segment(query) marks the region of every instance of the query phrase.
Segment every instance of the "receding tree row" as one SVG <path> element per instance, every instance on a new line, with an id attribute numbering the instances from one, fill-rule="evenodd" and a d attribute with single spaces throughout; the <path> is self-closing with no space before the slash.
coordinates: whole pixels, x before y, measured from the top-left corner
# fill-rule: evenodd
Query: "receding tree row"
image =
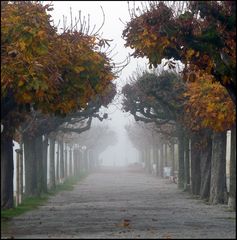
<path id="1" fill-rule="evenodd" d="M 144 124 L 137 124 L 133 126 L 127 126 L 127 131 L 131 140 L 140 153 L 140 158 L 149 173 L 155 172 L 159 177 L 165 177 L 164 167 L 171 167 L 171 175 L 175 182 L 177 177 L 178 187 L 195 195 L 199 195 L 200 198 L 208 200 L 212 204 L 225 204 L 229 201 L 230 207 L 235 208 L 235 180 L 236 176 L 235 169 L 235 151 L 236 147 L 235 138 L 235 122 L 229 125 L 228 120 L 222 122 L 223 126 L 222 131 L 216 131 L 214 126 L 217 122 L 213 122 L 213 129 L 211 126 L 203 128 L 201 123 L 207 119 L 200 119 L 196 113 L 194 116 L 188 110 L 191 103 L 193 108 L 200 109 L 194 104 L 205 104 L 199 96 L 193 103 L 194 94 L 190 97 L 186 96 L 185 92 L 188 91 L 189 84 L 185 83 L 179 75 L 173 71 L 165 71 L 161 73 L 144 71 L 135 75 L 130 79 L 131 83 L 124 86 L 123 90 L 124 96 L 123 106 L 125 110 L 133 114 L 136 121 L 142 121 Z M 230 184 L 230 188 L 227 196 L 226 173 L 226 131 L 231 129 Z M 228 93 L 224 96 L 219 96 L 226 105 L 228 105 Z M 205 94 L 209 96 L 210 103 L 214 100 L 210 97 L 216 92 L 207 92 L 207 88 Z M 225 118 L 235 110 L 233 104 L 229 113 L 226 112 Z M 198 125 L 193 125 L 192 120 Z"/>
<path id="2" fill-rule="evenodd" d="M 131 19 L 122 33 L 127 45 L 134 50 L 133 57 L 148 57 L 151 68 L 157 67 L 163 59 L 168 59 L 166 65 L 171 69 L 176 69 L 177 64 L 184 63 L 182 74 L 171 71 L 161 73 L 145 71 L 131 77 L 132 81 L 123 87 L 124 101 L 124 110 L 131 113 L 137 121 L 144 121 L 143 128 L 128 128 L 129 136 L 139 151 L 141 159 L 148 171 L 164 177 L 164 167 L 170 166 L 174 177 L 177 173 L 178 187 L 208 200 L 212 204 L 229 202 L 230 207 L 235 209 L 236 191 L 236 128 L 235 123 L 236 83 L 236 1 L 191 1 L 181 5 L 160 2 L 150 2 L 142 9 L 130 9 Z M 17 140 L 21 147 L 17 154 L 17 186 L 18 192 L 27 196 L 37 196 L 80 171 L 87 171 L 97 166 L 99 153 L 108 145 L 111 132 L 105 135 L 104 144 L 97 146 L 94 140 L 99 136 L 100 128 L 95 128 L 93 135 L 82 137 L 82 133 L 89 129 L 93 118 L 106 119 L 107 115 L 99 116 L 99 108 L 109 105 L 116 93 L 115 85 L 111 81 L 116 78 L 114 65 L 106 52 L 101 50 L 108 44 L 107 40 L 101 38 L 98 33 L 101 27 L 97 31 L 91 30 L 82 19 L 78 19 L 68 28 L 65 23 L 61 32 L 51 23 L 48 11 L 53 10 L 49 4 L 44 6 L 39 2 L 17 1 L 13 2 L 3 1 L 1 5 L 1 169 L 1 208 L 5 209 L 14 207 L 13 194 L 13 140 Z M 229 195 L 226 186 L 226 130 L 231 130 L 230 182 Z M 25 188 L 23 191 L 23 166 L 25 170 Z M 23 164 L 22 149 L 24 153 L 24 166 Z M 142 137 L 145 130 L 147 138 Z M 77 140 L 79 145 L 72 145 Z"/>
<path id="3" fill-rule="evenodd" d="M 116 139 L 115 133 L 106 127 L 91 127 L 90 131 L 79 134 L 75 133 L 66 134 L 60 131 L 56 132 L 52 132 L 48 135 L 39 136 L 33 138 L 24 134 L 22 144 L 24 149 L 16 149 L 17 154 L 16 189 L 16 205 L 20 204 L 24 198 L 31 197 L 39 197 L 50 190 L 55 190 L 57 185 L 72 177 L 79 177 L 92 171 L 98 168 L 100 164 L 99 159 L 99 154 L 105 150 L 110 145 L 115 143 Z M 99 139 L 102 144 L 97 144 Z"/>
<path id="4" fill-rule="evenodd" d="M 102 120 L 107 118 L 107 114 L 102 115 L 98 112 L 102 106 L 107 107 L 116 94 L 116 87 L 112 80 L 116 78 L 116 73 L 122 66 L 115 65 L 109 57 L 109 51 L 104 48 L 109 43 L 98 35 L 101 28 L 91 30 L 89 24 L 82 20 L 80 14 L 78 19 L 71 23 L 71 28 L 67 27 L 64 19 L 62 31 L 56 28 L 52 23 L 48 12 L 52 10 L 52 6 L 48 4 L 44 5 L 40 2 L 15 1 L 11 2 L 5 1 L 1 3 L 1 126 L 1 208 L 6 209 L 14 207 L 13 194 L 13 140 L 19 142 L 20 148 L 17 154 L 17 201 L 22 197 L 22 193 L 26 196 L 39 196 L 50 188 L 81 171 L 88 171 L 96 166 L 98 162 L 96 158 L 104 145 L 92 147 L 85 143 L 73 145 L 71 140 L 66 140 L 70 134 L 79 134 L 90 129 L 93 117 Z M 94 135 L 90 143 L 95 145 L 95 140 L 98 136 L 95 130 Z M 25 188 L 23 191 L 23 171 L 25 182 Z M 80 148 L 85 145 L 85 149 Z"/>
<path id="5" fill-rule="evenodd" d="M 177 69 L 182 63 L 183 69 L 177 74 L 165 72 L 161 74 L 145 72 L 133 77 L 133 82 L 125 86 L 123 90 L 125 96 L 124 109 L 134 115 L 136 121 L 153 122 L 155 131 L 159 132 L 159 147 L 161 157 L 163 153 L 163 144 L 169 143 L 173 150 L 173 142 L 178 142 L 178 186 L 185 190 L 190 184 L 190 191 L 194 194 L 206 199 L 211 203 L 226 203 L 227 199 L 225 170 L 226 166 L 226 131 L 231 130 L 230 184 L 228 199 L 230 207 L 235 208 L 236 191 L 235 187 L 236 173 L 236 151 L 235 147 L 236 137 L 235 114 L 236 96 L 236 1 L 153 1 L 129 8 L 131 20 L 127 23 L 123 32 L 123 37 L 126 42 L 125 46 L 133 49 L 132 55 L 137 58 L 142 57 L 147 57 L 151 68 L 156 67 L 166 59 L 165 65 L 170 69 Z M 166 157 L 160 159 L 160 165 L 163 166 Z M 190 147 L 188 155 L 188 147 L 190 143 Z"/>

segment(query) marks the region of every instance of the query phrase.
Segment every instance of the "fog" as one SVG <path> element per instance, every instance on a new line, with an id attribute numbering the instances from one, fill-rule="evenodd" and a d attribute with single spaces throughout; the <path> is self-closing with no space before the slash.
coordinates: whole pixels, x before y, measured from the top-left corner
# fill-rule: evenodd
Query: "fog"
<path id="1" fill-rule="evenodd" d="M 219 46 L 222 40 L 218 33 L 231 29 L 232 19 L 229 15 L 228 4 L 224 5 L 224 11 L 217 14 L 217 29 L 211 20 L 220 5 L 208 4 L 212 8 L 194 7 L 201 13 L 187 12 L 176 18 L 160 1 L 42 1 L 38 2 L 21 2 L 15 9 L 12 1 L 1 4 L 3 11 L 3 42 L 4 68 L 10 66 L 5 72 L 6 104 L 1 104 L 8 106 L 8 97 L 12 98 L 17 111 L 1 123 L 2 140 L 1 165 L 1 221 L 3 227 L 0 238 L 43 239 L 106 239 L 191 239 L 234 238 L 236 234 L 236 158 L 236 123 L 221 130 L 222 121 L 226 116 L 233 120 L 231 109 L 225 95 L 215 85 L 212 89 L 204 84 L 211 79 L 211 74 L 197 66 L 204 65 L 202 60 L 207 60 L 207 68 L 216 68 L 205 49 L 213 50 L 211 42 L 214 37 L 218 40 L 218 51 L 222 50 L 219 65 L 225 74 L 221 59 L 227 67 L 230 59 L 225 59 L 226 51 Z M 50 4 L 54 10 L 48 12 L 58 33 L 67 33 L 60 36 L 55 32 L 51 35 L 45 28 L 38 30 L 38 22 L 44 15 L 36 8 L 30 8 L 31 4 Z M 178 60 L 161 58 L 165 56 L 186 61 L 197 73 L 199 85 L 192 85 L 193 71 L 185 82 L 182 72 L 184 65 Z M 131 21 L 126 30 L 131 28 L 131 40 L 127 37 L 127 44 L 135 48 L 135 55 L 144 54 L 150 58 L 149 69 L 147 57 L 135 59 L 131 56 L 133 50 L 126 47 L 122 36 L 126 23 Z M 184 2 L 166 1 L 165 5 L 172 5 L 175 14 L 180 14 L 189 5 Z M 34 99 L 24 90 L 25 78 L 38 98 Z M 25 70 L 29 70 L 29 75 L 20 67 L 18 73 L 14 67 L 23 60 Z M 227 32 L 224 46 L 228 46 L 233 32 Z M 48 101 L 41 110 L 41 99 L 47 95 Z M 205 12 L 212 17 L 196 22 Z M 53 87 L 58 81 L 63 83 L 54 94 Z M 59 64 L 51 68 L 51 55 Z M 208 126 L 209 122 L 214 125 L 216 120 L 218 131 Z M 46 107 L 56 115 L 43 114 Z M 49 83 L 36 84 L 46 77 Z M 85 36 L 74 35 L 74 28 Z M 147 11 L 144 15 L 137 17 L 135 13 Z M 19 82 L 11 83 L 11 74 L 14 78 Z M 16 46 L 11 43 L 16 34 Z M 38 44 L 32 38 L 44 40 Z M 14 126 L 16 118 L 19 122 L 19 127 Z M 222 26 L 225 18 L 228 28 Z M 189 19 L 196 14 L 198 19 Z M 17 96 L 12 95 L 16 87 Z M 150 4 L 151 12 L 145 6 Z M 51 76 L 43 75 L 47 71 Z M 27 8 L 20 9 L 21 4 Z M 197 108 L 204 105 L 208 108 Z M 156 66 L 156 58 L 160 64 Z M 47 38 L 41 37 L 47 33 Z M 221 115 L 216 114 L 221 109 Z"/>
<path id="2" fill-rule="evenodd" d="M 111 129 L 115 131 L 117 136 L 117 142 L 116 144 L 112 146 L 108 146 L 108 147 L 105 151 L 101 153 L 99 157 L 102 161 L 102 165 L 109 166 L 122 166 L 138 161 L 138 153 L 136 149 L 132 146 L 132 144 L 128 138 L 126 131 L 124 127 L 128 123 L 133 121 L 133 119 L 129 116 L 118 109 L 114 106 L 111 105 L 109 109 L 111 112 L 109 115 L 110 120 L 106 120 L 104 121 L 106 122 L 102 123 L 96 121 L 96 124 L 101 125 L 99 124 L 104 124 L 108 125 Z"/>
<path id="3" fill-rule="evenodd" d="M 143 69 L 147 67 L 148 60 L 144 58 L 135 59 L 130 56 L 129 64 L 119 73 L 117 78 L 115 81 L 117 88 L 117 94 L 111 104 L 109 104 L 108 108 L 101 108 L 99 113 L 108 113 L 108 119 L 102 121 L 102 122 L 97 119 L 93 119 L 91 128 L 84 133 L 80 134 L 81 141 L 78 145 L 85 146 L 83 135 L 89 135 L 93 141 L 93 134 L 90 135 L 93 131 L 95 127 L 106 127 L 115 133 L 116 139 L 110 139 L 110 142 L 115 142 L 104 148 L 104 150 L 99 155 L 100 164 L 107 166 L 124 166 L 135 162 L 139 162 L 139 156 L 138 151 L 131 142 L 125 129 L 125 125 L 131 125 L 135 123 L 134 117 L 122 111 L 122 99 L 121 88 L 127 83 L 129 78 L 138 68 Z M 79 11 L 81 11 L 81 15 L 87 20 L 88 14 L 90 15 L 90 25 L 91 30 L 95 24 L 97 29 L 99 29 L 103 21 L 103 12 L 105 16 L 105 21 L 99 34 L 104 38 L 114 40 L 111 42 L 111 49 L 115 49 L 111 53 L 114 63 L 118 63 L 122 62 L 131 54 L 132 50 L 124 47 L 125 42 L 121 36 L 125 26 L 124 23 L 128 22 L 130 19 L 127 2 L 123 1 L 116 2 L 112 1 L 108 1 L 104 2 L 100 1 L 68 1 L 66 2 L 54 1 L 52 2 L 54 10 L 50 13 L 55 25 L 58 25 L 58 28 L 63 27 L 63 15 L 67 21 L 67 25 L 70 25 L 70 7 L 71 9 L 73 18 L 78 16 Z M 102 145 L 103 132 L 95 145 Z M 15 148 L 19 148 L 17 142 L 15 147 Z M 45 1 L 44 5 L 51 2 Z M 140 5 L 139 1 L 135 4 Z M 101 7 L 104 8 L 102 13 Z M 14 159 L 16 158 L 14 151 Z"/>
<path id="4" fill-rule="evenodd" d="M 103 15 L 101 8 L 102 6 L 105 16 L 105 22 L 100 32 L 105 39 L 112 39 L 111 45 L 111 49 L 114 49 L 111 54 L 115 63 L 123 62 L 131 52 L 131 49 L 123 47 L 125 42 L 122 38 L 122 32 L 124 28 L 124 24 L 120 20 L 120 19 L 125 23 L 130 19 L 127 2 L 123 1 L 116 2 L 112 1 L 82 1 L 78 2 L 72 1 L 68 1 L 66 6 L 64 2 L 53 2 L 53 6 L 54 10 L 50 13 L 56 25 L 60 21 L 60 25 L 62 25 L 62 15 L 66 16 L 69 25 L 70 19 L 70 8 L 71 6 L 73 16 L 78 16 L 78 11 L 81 10 L 81 14 L 87 18 L 88 14 L 90 14 L 90 26 L 92 29 L 95 23 L 98 29 L 103 21 Z M 132 116 L 130 116 L 122 111 L 122 107 L 121 102 L 122 98 L 120 95 L 121 88 L 125 85 L 129 76 L 139 67 L 145 67 L 147 60 L 142 58 L 138 60 L 131 57 L 128 65 L 119 73 L 119 77 L 115 81 L 118 92 L 113 102 L 109 105 L 108 109 L 103 109 L 99 112 L 107 112 L 109 119 L 102 122 L 96 119 L 93 120 L 92 126 L 103 125 L 108 127 L 115 131 L 118 139 L 116 144 L 107 148 L 104 152 L 99 155 L 103 165 L 110 166 L 121 166 L 138 161 L 138 153 L 129 140 L 125 130 L 124 126 L 134 121 Z"/>

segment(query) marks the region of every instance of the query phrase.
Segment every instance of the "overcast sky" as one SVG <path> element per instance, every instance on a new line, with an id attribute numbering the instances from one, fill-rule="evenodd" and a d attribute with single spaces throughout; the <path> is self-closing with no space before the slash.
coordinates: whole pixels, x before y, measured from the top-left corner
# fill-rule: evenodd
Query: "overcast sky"
<path id="1" fill-rule="evenodd" d="M 62 28 L 63 15 L 67 17 L 67 24 L 70 25 L 70 7 L 72 8 L 73 22 L 76 16 L 78 19 L 79 12 L 81 9 L 81 14 L 87 20 L 88 14 L 90 14 L 90 29 L 92 30 L 95 24 L 97 29 L 100 27 L 103 21 L 103 14 L 100 6 L 102 6 L 105 16 L 105 22 L 100 32 L 105 39 L 112 39 L 111 48 L 115 47 L 111 55 L 115 63 L 118 63 L 126 59 L 126 58 L 132 50 L 123 46 L 125 42 L 122 38 L 122 32 L 126 26 L 118 19 L 121 19 L 124 23 L 128 22 L 130 18 L 129 14 L 127 1 L 52 1 L 54 10 L 50 12 L 55 24 L 57 25 L 60 19 L 60 25 Z M 131 115 L 124 113 L 120 110 L 121 106 L 119 102 L 121 98 L 117 96 L 114 101 L 107 110 L 110 120 L 103 122 L 115 130 L 118 136 L 118 141 L 117 145 L 108 148 L 100 157 L 104 159 L 104 163 L 110 164 L 123 165 L 126 161 L 133 162 L 137 159 L 137 153 L 127 138 L 124 127 L 127 123 L 135 121 Z M 125 84 L 128 78 L 137 68 L 137 66 L 145 67 L 147 60 L 145 59 L 137 59 L 131 58 L 128 65 L 121 73 L 119 77 L 115 82 L 119 91 L 124 84 Z M 98 124 L 95 120 L 93 124 Z M 49 3 L 47 0 L 43 3 Z M 139 2 L 135 3 L 139 5 Z"/>

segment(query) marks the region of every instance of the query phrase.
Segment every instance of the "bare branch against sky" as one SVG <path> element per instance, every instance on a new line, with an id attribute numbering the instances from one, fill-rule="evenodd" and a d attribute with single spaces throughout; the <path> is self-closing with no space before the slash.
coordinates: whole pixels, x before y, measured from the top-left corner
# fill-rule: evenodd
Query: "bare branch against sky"
<path id="1" fill-rule="evenodd" d="M 50 13 L 55 25 L 59 24 L 58 28 L 63 28 L 65 24 L 65 18 L 67 21 L 66 25 L 70 26 L 72 18 L 74 23 L 80 25 L 80 21 L 75 21 L 80 17 L 83 26 L 83 21 L 87 21 L 90 26 L 84 26 L 90 28 L 89 32 L 95 32 L 103 25 L 99 32 L 100 36 L 106 39 L 113 40 L 110 44 L 110 49 L 113 49 L 111 56 L 115 63 L 122 63 L 132 52 L 132 50 L 124 47 L 125 42 L 122 38 L 122 32 L 125 27 L 125 25 L 130 19 L 127 1 L 52 1 L 54 10 Z M 126 160 L 124 156 L 118 157 L 121 161 L 118 165 L 124 163 L 130 159 L 136 159 L 136 152 L 127 138 L 124 126 L 133 120 L 133 118 L 127 114 L 123 113 L 121 109 L 121 97 L 119 93 L 110 105 L 108 109 L 104 110 L 109 113 L 109 120 L 105 121 L 105 124 L 109 125 L 118 134 L 118 142 L 116 146 L 110 147 L 107 150 L 101 157 L 105 159 L 112 155 L 121 155 L 121 153 L 126 145 L 126 151 L 131 151 L 127 153 L 128 159 Z M 137 59 L 131 58 L 129 64 L 123 70 L 115 81 L 116 83 L 118 92 L 120 92 L 122 87 L 126 84 L 130 75 L 140 67 L 144 69 L 148 61 L 145 59 Z M 44 4 L 47 4 L 51 2 L 45 1 Z M 100 124 L 95 121 L 94 124 Z M 139 2 L 135 3 L 139 5 Z M 102 6 L 103 12 L 101 9 Z"/>

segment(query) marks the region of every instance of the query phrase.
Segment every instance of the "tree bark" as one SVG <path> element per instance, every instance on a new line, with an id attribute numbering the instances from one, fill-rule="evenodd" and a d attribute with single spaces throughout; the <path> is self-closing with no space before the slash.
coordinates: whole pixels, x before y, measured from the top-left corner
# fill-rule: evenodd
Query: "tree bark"
<path id="1" fill-rule="evenodd" d="M 69 154 L 69 176 L 71 177 L 73 175 L 72 168 L 72 147 L 70 147 Z"/>
<path id="2" fill-rule="evenodd" d="M 83 150 L 83 159 L 85 166 L 85 171 L 88 172 L 89 170 L 88 157 L 88 152 L 87 148 L 84 152 Z"/>
<path id="3" fill-rule="evenodd" d="M 38 166 L 36 162 L 36 157 L 35 148 L 36 142 L 35 144 L 36 138 L 32 138 L 25 134 L 23 138 L 24 145 L 25 163 L 25 194 L 28 198 L 29 197 L 37 196 L 37 182 L 38 178 L 37 176 L 38 172 L 37 170 Z"/>
<path id="4" fill-rule="evenodd" d="M 174 150 L 174 145 L 175 144 L 171 143 L 170 152 L 171 157 L 170 155 L 171 159 L 171 176 L 174 176 L 175 166 Z"/>
<path id="5" fill-rule="evenodd" d="M 144 164 L 145 166 L 146 164 L 146 152 L 145 148 L 141 151 L 143 152 L 142 157 Z"/>
<path id="6" fill-rule="evenodd" d="M 60 142 L 59 143 L 60 152 L 59 150 L 60 158 L 60 182 L 63 181 L 64 181 L 64 154 L 63 147 L 64 145 L 62 141 Z"/>
<path id="7" fill-rule="evenodd" d="M 159 151 L 158 153 L 159 149 L 158 151 L 158 145 L 155 145 L 154 149 L 155 153 L 154 156 L 155 156 L 156 170 L 156 176 L 159 176 Z"/>
<path id="8" fill-rule="evenodd" d="M 60 181 L 59 173 L 60 167 L 59 169 L 60 161 L 60 151 L 59 142 L 57 142 L 57 150 L 56 154 L 57 152 L 56 163 L 56 183 L 58 184 Z"/>
<path id="9" fill-rule="evenodd" d="M 43 149 L 42 168 L 42 189 L 44 193 L 47 193 L 48 189 L 47 184 L 47 175 L 48 169 L 47 165 L 48 159 L 47 160 L 48 150 L 48 136 L 46 135 L 44 135 L 43 146 L 42 144 Z"/>
<path id="10" fill-rule="evenodd" d="M 200 193 L 201 176 L 200 165 L 200 150 L 198 146 L 199 142 L 198 136 L 195 134 L 194 133 L 191 139 L 191 193 L 194 195 L 199 195 Z"/>
<path id="11" fill-rule="evenodd" d="M 185 176 L 184 161 L 184 134 L 182 130 L 183 129 L 178 129 L 178 160 L 179 167 L 178 168 L 178 188 L 180 189 L 184 189 L 184 180 Z"/>
<path id="12" fill-rule="evenodd" d="M 89 161 L 91 168 L 92 171 L 96 170 L 95 169 L 95 164 L 94 151 L 92 150 L 90 150 L 90 156 Z"/>
<path id="13" fill-rule="evenodd" d="M 44 176 L 43 169 L 43 141 L 42 136 L 38 136 L 40 137 L 36 137 L 35 144 L 35 158 L 36 162 L 37 176 L 37 188 L 36 192 L 37 196 L 40 196 L 43 191 L 43 174 Z"/>
<path id="14" fill-rule="evenodd" d="M 19 173 L 20 175 L 20 179 L 19 177 L 20 183 L 20 195 L 19 202 L 21 205 L 23 198 L 23 149 L 22 138 L 20 141 L 20 153 L 21 151 L 20 158 L 20 167 L 19 165 L 20 169 L 20 173 Z"/>
<path id="15" fill-rule="evenodd" d="M 49 174 L 49 182 L 50 180 L 49 184 L 50 188 L 55 189 L 56 185 L 55 178 L 55 139 L 51 138 L 49 140 L 50 148 L 50 152 L 49 157 L 50 157 Z"/>
<path id="16" fill-rule="evenodd" d="M 164 166 L 167 167 L 168 167 L 168 154 L 167 143 L 165 143 L 164 146 Z"/>
<path id="17" fill-rule="evenodd" d="M 64 156 L 64 160 L 65 166 L 64 164 L 65 168 L 64 174 L 65 176 L 65 180 L 68 176 L 68 163 L 67 150 L 67 146 L 65 143 L 65 147 L 64 154 L 65 152 Z"/>
<path id="18" fill-rule="evenodd" d="M 164 169 L 164 156 L 163 145 L 161 142 L 160 151 L 160 169 L 159 167 L 160 177 L 162 177 L 163 179 L 164 175 L 163 173 L 164 173 L 163 167 Z"/>
<path id="19" fill-rule="evenodd" d="M 190 152 L 189 145 L 189 139 L 188 137 L 184 137 L 184 189 L 185 191 L 189 191 L 190 189 L 190 163 L 189 150 Z"/>
<path id="20" fill-rule="evenodd" d="M 151 156 L 151 150 L 148 146 L 146 150 L 147 158 L 147 169 L 149 174 L 153 173 L 152 172 Z"/>
<path id="21" fill-rule="evenodd" d="M 19 201 L 20 197 L 20 157 L 21 153 L 20 149 L 17 149 L 15 150 L 16 154 L 16 191 L 15 204 L 16 208 L 19 204 L 21 202 Z"/>
<path id="22" fill-rule="evenodd" d="M 226 132 L 223 132 L 219 133 L 213 133 L 212 138 L 212 153 L 211 174 L 211 182 L 210 195 L 209 202 L 212 204 L 219 204 L 217 203 L 223 204 L 227 202 L 227 198 L 226 177 Z"/>
<path id="23" fill-rule="evenodd" d="M 235 211 L 236 209 L 236 126 L 234 126 L 231 130 L 231 145 L 230 162 L 230 186 L 229 193 L 228 206 Z"/>
<path id="24" fill-rule="evenodd" d="M 207 136 L 206 137 L 206 145 L 201 149 L 200 160 L 200 168 L 201 176 L 200 193 L 200 197 L 203 199 L 209 199 L 210 189 L 211 170 L 211 166 L 212 148 L 212 141 L 211 137 Z"/>
<path id="25" fill-rule="evenodd" d="M 13 163 L 13 144 L 12 137 L 10 136 L 3 130 L 1 137 L 1 209 L 7 209 L 12 208 L 14 207 L 13 192 L 13 172 L 14 168 Z"/>
<path id="26" fill-rule="evenodd" d="M 75 177 L 78 173 L 78 167 L 79 169 L 78 164 L 79 164 L 78 159 L 78 153 L 79 155 L 78 151 L 80 151 L 78 149 L 74 149 L 73 153 L 74 165 L 74 175 Z M 80 167 L 81 169 L 81 166 Z"/>

